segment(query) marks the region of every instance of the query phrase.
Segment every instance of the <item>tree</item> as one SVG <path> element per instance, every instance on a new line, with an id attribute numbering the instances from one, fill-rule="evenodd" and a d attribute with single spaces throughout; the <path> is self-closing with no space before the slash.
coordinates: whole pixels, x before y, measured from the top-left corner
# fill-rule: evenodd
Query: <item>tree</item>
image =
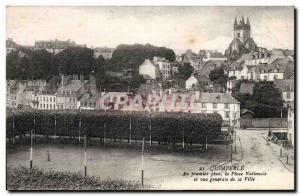
<path id="1" fill-rule="evenodd" d="M 175 54 L 173 50 L 168 48 L 163 47 L 159 47 L 153 46 L 149 44 L 144 45 L 140 44 L 136 44 L 132 45 L 121 44 L 114 50 L 110 64 L 112 68 L 116 71 L 122 71 L 122 69 L 126 69 L 130 68 L 134 70 L 139 68 L 137 67 L 143 63 L 145 59 L 153 59 L 154 56 L 163 57 L 170 61 L 171 62 L 175 61 Z"/>
<path id="2" fill-rule="evenodd" d="M 228 79 L 228 77 L 225 73 L 224 69 L 220 68 L 217 68 L 213 70 L 209 73 L 209 78 L 213 83 L 222 84 L 226 84 Z"/>
<path id="3" fill-rule="evenodd" d="M 224 69 L 220 68 L 216 68 L 210 72 L 209 75 L 209 79 L 213 82 L 215 90 L 218 92 L 224 92 L 225 89 L 226 91 L 227 85 L 228 77 L 225 73 Z"/>
<path id="4" fill-rule="evenodd" d="M 93 50 L 85 47 L 71 47 L 64 50 L 56 55 L 57 64 L 59 68 L 60 73 L 66 74 L 68 75 L 81 73 L 87 75 L 92 71 L 96 71 L 97 67 L 96 68 L 96 63 L 93 54 Z"/>
<path id="5" fill-rule="evenodd" d="M 178 73 L 175 74 L 175 77 L 178 78 L 186 80 L 190 77 L 194 70 L 194 68 L 189 64 L 191 63 L 186 63 L 182 66 L 179 66 L 178 69 Z"/>
<path id="6" fill-rule="evenodd" d="M 34 50 L 36 51 L 32 51 L 30 58 L 30 64 L 28 67 L 28 74 L 32 77 L 30 78 L 39 79 L 49 79 L 52 77 L 50 76 L 58 75 L 58 72 L 57 67 L 55 63 L 54 56 L 50 53 L 45 50 Z"/>
<path id="7" fill-rule="evenodd" d="M 18 56 L 17 52 L 12 52 L 8 54 L 7 53 L 6 60 L 6 75 L 7 79 L 18 79 L 20 76 L 19 69 L 17 69 L 19 62 Z"/>
<path id="8" fill-rule="evenodd" d="M 254 112 L 255 113 L 255 117 L 260 118 L 277 118 L 281 117 L 281 110 L 283 103 L 279 90 L 274 86 L 273 82 L 263 81 L 259 81 L 261 82 L 256 82 L 254 87 L 253 90 L 253 95 L 240 93 L 237 89 L 241 88 L 240 87 L 240 81 L 236 86 L 236 87 L 233 91 L 232 95 L 239 101 L 240 101 L 241 106 L 241 110 L 245 108 L 250 110 Z M 283 109 L 283 117 L 285 117 L 287 112 L 286 109 Z"/>

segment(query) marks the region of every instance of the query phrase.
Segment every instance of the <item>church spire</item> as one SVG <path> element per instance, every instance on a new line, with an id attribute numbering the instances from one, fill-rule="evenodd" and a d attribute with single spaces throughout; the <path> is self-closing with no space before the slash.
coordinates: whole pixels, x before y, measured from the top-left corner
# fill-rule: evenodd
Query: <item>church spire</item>
<path id="1" fill-rule="evenodd" d="M 247 16 L 247 20 L 246 24 L 250 26 L 250 22 L 248 17 Z"/>
<path id="2" fill-rule="evenodd" d="M 241 24 L 244 25 L 245 23 L 243 15 L 242 17 Z"/>
<path id="3" fill-rule="evenodd" d="M 234 30 L 236 30 L 238 24 L 235 16 L 234 26 Z"/>

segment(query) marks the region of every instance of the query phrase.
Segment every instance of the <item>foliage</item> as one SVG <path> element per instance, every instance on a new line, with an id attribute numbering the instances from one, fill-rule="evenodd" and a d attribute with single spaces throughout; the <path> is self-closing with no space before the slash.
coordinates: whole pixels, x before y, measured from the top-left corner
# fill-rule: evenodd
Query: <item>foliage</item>
<path id="1" fill-rule="evenodd" d="M 260 81 L 255 83 L 253 90 L 253 95 L 247 94 L 243 94 L 239 92 L 241 82 L 237 83 L 234 89 L 232 94 L 241 104 L 241 109 L 245 108 L 250 110 L 255 113 L 255 117 L 258 118 L 267 118 L 271 117 L 273 118 L 277 118 L 281 117 L 281 107 L 283 106 L 283 102 L 279 89 L 274 86 L 273 82 L 264 81 Z M 286 108 L 285 110 L 284 108 L 282 114 L 284 118 L 287 114 Z"/>
<path id="2" fill-rule="evenodd" d="M 81 114 L 77 111 L 40 111 L 34 112 L 25 110 L 17 112 L 14 117 L 15 121 L 15 127 L 14 134 L 16 135 L 24 133 L 29 133 L 34 127 L 33 123 L 34 115 L 35 113 L 36 125 L 36 134 L 49 135 L 66 136 L 77 137 L 79 134 L 79 119 L 81 119 L 81 127 L 80 131 L 81 136 L 86 135 L 89 137 L 97 137 L 102 138 L 104 137 L 114 139 L 128 139 L 131 134 L 133 139 L 139 140 L 142 138 L 149 140 L 151 132 L 152 141 L 175 143 L 182 142 L 183 134 L 186 142 L 201 143 L 205 138 L 212 139 L 216 138 L 220 134 L 222 122 L 222 117 L 217 114 L 208 114 L 176 113 L 155 112 L 150 114 L 146 112 L 125 112 L 111 111 L 107 112 L 99 111 L 81 111 Z M 13 118 L 12 114 L 7 114 L 7 137 L 12 137 L 12 124 Z M 152 131 L 149 130 L 150 120 Z M 132 129 L 130 131 L 130 121 Z M 56 118 L 56 126 L 54 124 Z"/>
<path id="3" fill-rule="evenodd" d="M 10 53 L 6 56 L 7 70 L 7 78 L 10 79 L 26 79 L 30 78 L 37 79 L 48 79 L 52 76 L 58 74 L 57 69 L 55 65 L 55 60 L 53 55 L 44 50 L 28 51 L 19 50 Z"/>
<path id="4" fill-rule="evenodd" d="M 163 57 L 172 62 L 175 61 L 175 55 L 174 50 L 163 47 L 159 47 L 153 46 L 149 44 L 144 45 L 140 44 L 136 44 L 132 45 L 121 44 L 114 50 L 111 61 L 111 64 L 113 68 L 118 71 L 129 68 L 136 70 L 137 70 L 139 65 L 143 63 L 145 59 L 151 59 L 155 56 Z"/>
<path id="5" fill-rule="evenodd" d="M 178 73 L 176 73 L 174 77 L 177 78 L 184 79 L 182 80 L 187 80 L 191 75 L 194 70 L 194 68 L 189 64 L 191 63 L 186 63 L 182 66 L 179 66 L 178 69 Z"/>
<path id="6" fill-rule="evenodd" d="M 71 47 L 64 50 L 56 55 L 57 63 L 58 64 L 60 73 L 66 74 L 68 75 L 81 73 L 86 75 L 90 73 L 92 70 L 96 70 L 97 66 L 96 68 L 95 60 L 93 56 L 93 50 L 85 47 Z"/>
<path id="7" fill-rule="evenodd" d="M 142 189 L 141 183 L 131 181 L 121 180 L 102 179 L 98 177 L 91 176 L 85 177 L 79 172 L 66 172 L 46 171 L 36 168 L 31 169 L 24 167 L 13 167 L 15 168 L 7 167 L 7 190 L 30 190 L 28 191 L 36 190 L 115 190 L 113 191 L 122 190 L 135 190 Z"/>
<path id="8" fill-rule="evenodd" d="M 225 73 L 224 69 L 220 68 L 217 68 L 213 70 L 209 73 L 209 78 L 213 83 L 222 84 L 226 84 L 227 80 L 228 80 L 228 76 Z"/>

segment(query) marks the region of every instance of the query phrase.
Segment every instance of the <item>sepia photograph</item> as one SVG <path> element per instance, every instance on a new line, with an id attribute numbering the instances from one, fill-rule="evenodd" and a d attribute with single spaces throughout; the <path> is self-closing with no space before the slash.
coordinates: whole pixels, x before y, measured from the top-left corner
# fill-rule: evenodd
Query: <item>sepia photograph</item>
<path id="1" fill-rule="evenodd" d="M 296 191 L 296 180 L 295 95 L 295 32 L 296 8 L 291 6 L 26 6 L 9 5 L 5 7 L 6 22 L 5 39 L 6 93 L 5 121 L 6 133 L 6 191 L 223 191 Z"/>

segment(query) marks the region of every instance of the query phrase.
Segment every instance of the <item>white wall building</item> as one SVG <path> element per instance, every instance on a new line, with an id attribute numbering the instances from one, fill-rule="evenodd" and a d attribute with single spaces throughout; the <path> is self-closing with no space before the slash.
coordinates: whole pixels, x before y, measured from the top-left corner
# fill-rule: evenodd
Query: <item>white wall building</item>
<path id="1" fill-rule="evenodd" d="M 230 66 L 227 72 L 228 72 L 228 76 L 229 78 L 235 76 L 237 80 L 246 79 L 248 78 L 248 67 L 244 64 L 237 64 Z"/>
<path id="2" fill-rule="evenodd" d="M 157 57 L 153 57 L 153 61 L 151 61 L 155 64 L 157 64 L 160 70 L 160 71 L 162 74 L 163 79 L 166 80 L 170 78 L 171 74 L 171 63 L 167 60 L 165 58 Z"/>
<path id="3" fill-rule="evenodd" d="M 41 94 L 37 95 L 37 102 L 38 100 L 37 105 L 38 105 L 37 109 L 53 110 L 57 109 L 56 102 L 56 95 L 52 94 Z"/>
<path id="4" fill-rule="evenodd" d="M 239 127 L 240 125 L 239 121 L 240 117 L 240 103 L 228 93 L 202 93 L 196 92 L 194 93 L 173 93 L 169 95 L 164 101 L 163 97 L 160 101 L 159 108 L 158 110 L 161 112 L 179 112 L 202 113 L 216 113 L 220 114 L 223 120 L 223 126 L 232 126 Z M 191 107 L 183 109 L 180 108 L 180 104 L 184 98 L 186 105 Z M 195 101 L 193 106 L 189 105 L 193 95 Z M 176 98 L 173 98 L 172 95 L 176 95 Z M 175 107 L 171 107 L 172 103 Z M 179 106 L 179 108 L 175 106 Z"/>
<path id="5" fill-rule="evenodd" d="M 143 76 L 145 79 L 152 80 L 156 80 L 161 78 L 161 75 L 160 70 L 157 64 L 152 63 L 149 59 L 145 59 L 145 62 L 139 66 L 139 74 Z"/>

